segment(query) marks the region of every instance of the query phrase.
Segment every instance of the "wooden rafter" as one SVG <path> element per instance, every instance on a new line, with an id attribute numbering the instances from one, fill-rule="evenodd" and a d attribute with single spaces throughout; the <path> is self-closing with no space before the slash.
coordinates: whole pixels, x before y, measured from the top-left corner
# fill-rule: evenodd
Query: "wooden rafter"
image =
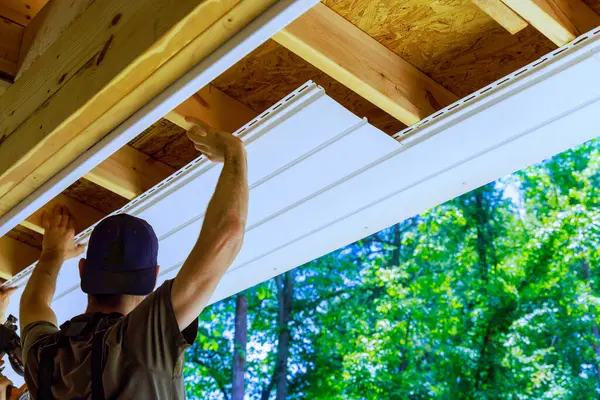
<path id="1" fill-rule="evenodd" d="M 276 0 L 224 0 L 219 2 L 150 0 L 143 2 L 133 2 L 121 0 L 107 0 L 102 2 L 95 2 L 68 27 L 65 31 L 0 98 L 0 139 L 0 216 L 12 208 L 131 114 L 268 8 Z M 222 19 L 228 23 L 214 23 Z"/>
<path id="2" fill-rule="evenodd" d="M 600 25 L 600 16 L 597 14 L 581 0 L 501 0 L 507 5 L 558 46 L 562 46 L 576 38 L 578 36 Z"/>
<path id="3" fill-rule="evenodd" d="M 528 23 L 509 7 L 500 0 L 470 0 L 510 33 L 515 34 L 528 26 Z"/>
<path id="4" fill-rule="evenodd" d="M 457 97 L 423 73 L 323 4 L 319 3 L 279 33 L 273 37 L 276 41 L 376 105 L 407 125 L 411 125 L 455 101 Z"/>
<path id="5" fill-rule="evenodd" d="M 0 278 L 4 279 L 8 279 L 13 276 L 27 266 L 34 262 L 39 258 L 40 250 L 31 246 L 25 244 L 15 239 L 5 236 L 0 238 Z"/>

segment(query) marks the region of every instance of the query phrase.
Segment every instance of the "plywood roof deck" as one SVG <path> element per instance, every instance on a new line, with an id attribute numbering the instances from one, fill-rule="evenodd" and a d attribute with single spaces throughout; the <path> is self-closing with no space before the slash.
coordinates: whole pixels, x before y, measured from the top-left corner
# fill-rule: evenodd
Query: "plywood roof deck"
<path id="1" fill-rule="evenodd" d="M 467 95 L 530 63 L 558 47 L 531 24 L 513 35 L 470 0 L 320 0 L 328 7 L 391 51 L 414 66 L 459 98 Z M 403 129 L 406 125 L 273 40 L 269 40 L 212 82 L 213 86 L 258 115 L 309 79 L 324 87 L 328 95 L 360 117 L 367 117 L 373 125 L 391 135 Z M 185 136 L 185 130 L 166 119 L 160 119 L 128 145 L 174 169 L 181 168 L 199 155 Z M 88 180 L 84 176 L 63 193 L 106 214 L 123 206 L 129 200 Z M 41 242 L 41 234 L 20 226 L 8 233 L 11 238 L 38 248 Z M 595 13 L 600 13 L 600 0 L 573 0 L 585 2 Z M 0 0 L 0 21 L 5 17 Z"/>

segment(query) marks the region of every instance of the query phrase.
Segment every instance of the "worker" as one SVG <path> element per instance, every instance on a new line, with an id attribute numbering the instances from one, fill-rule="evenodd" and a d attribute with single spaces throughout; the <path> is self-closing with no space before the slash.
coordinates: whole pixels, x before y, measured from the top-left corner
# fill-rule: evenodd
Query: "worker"
<path id="1" fill-rule="evenodd" d="M 0 289 L 0 324 L 4 323 L 6 319 L 6 312 L 9 304 L 10 296 L 17 288 L 9 288 L 7 289 Z M 7 377 L 0 373 L 0 400 L 7 400 L 7 395 L 6 397 L 8 387 L 12 385 L 12 383 Z M 4 365 L 4 360 L 0 360 L 0 367 Z"/>
<path id="2" fill-rule="evenodd" d="M 124 214 L 115 215 L 102 220 L 92 231 L 86 256 L 79 261 L 81 290 L 87 294 L 87 312 L 73 318 L 59 328 L 51 304 L 59 271 L 64 260 L 82 255 L 84 249 L 74 243 L 74 222 L 67 209 L 58 207 L 50 214 L 43 217 L 44 236 L 41 256 L 21 296 L 20 315 L 26 382 L 33 399 L 126 399 L 184 399 L 185 395 L 182 376 L 184 350 L 196 339 L 198 316 L 206 305 L 220 280 L 239 252 L 242 243 L 247 215 L 248 193 L 246 151 L 241 140 L 229 133 L 214 129 L 195 119 L 187 119 L 195 125 L 187 134 L 197 149 L 212 161 L 224 163 L 214 194 L 208 206 L 198 240 L 175 278 L 167 281 L 154 291 L 159 270 L 157 263 L 158 240 L 152 228 L 146 221 Z"/>

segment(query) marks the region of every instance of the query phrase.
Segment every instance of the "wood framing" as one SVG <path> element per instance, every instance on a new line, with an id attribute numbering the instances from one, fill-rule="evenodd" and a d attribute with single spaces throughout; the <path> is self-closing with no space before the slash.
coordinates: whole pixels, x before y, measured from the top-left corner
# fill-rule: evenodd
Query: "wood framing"
<path id="1" fill-rule="evenodd" d="M 42 226 L 42 214 L 45 212 L 52 212 L 53 208 L 58 205 L 67 207 L 74 218 L 76 223 L 76 231 L 79 232 L 87 228 L 103 218 L 105 214 L 85 204 L 66 195 L 60 194 L 35 213 L 21 223 L 21 225 L 36 232 L 43 234 L 44 230 Z"/>
<path id="2" fill-rule="evenodd" d="M 23 72 L 30 67 L 34 60 L 35 60 L 49 48 L 52 43 L 70 26 L 73 21 L 87 9 L 94 0 L 50 0 L 37 14 L 26 27 L 24 33 L 19 58 L 18 71 L 14 79 L 18 79 Z"/>
<path id="3" fill-rule="evenodd" d="M 526 20 L 558 46 L 562 46 L 584 33 L 600 25 L 600 16 L 597 14 L 581 0 L 501 0 Z"/>
<path id="4" fill-rule="evenodd" d="M 440 109 L 457 100 L 456 96 L 388 49 L 320 2 L 314 7 L 273 37 L 276 41 L 376 105 L 407 125 L 411 125 Z"/>
<path id="5" fill-rule="evenodd" d="M 150 0 L 143 2 L 132 2 L 121 0 L 109 0 L 93 3 L 32 65 L 0 98 L 0 141 L 0 214 L 6 212 L 153 97 L 268 8 L 276 0 L 232 0 L 210 1 L 190 0 L 175 2 L 164 0 Z"/>
<path id="6" fill-rule="evenodd" d="M 40 250 L 36 248 L 27 245 L 15 239 L 5 236 L 0 238 L 0 278 L 5 279 L 9 279 L 24 268 L 30 265 L 39 258 Z"/>
<path id="7" fill-rule="evenodd" d="M 193 96 L 185 101 L 164 117 L 184 129 L 188 129 L 190 125 L 185 120 L 186 116 L 194 117 L 203 121 L 209 125 L 222 130 L 233 132 L 254 118 L 257 114 L 251 109 L 235 99 L 226 94 L 212 85 L 208 85 L 200 90 Z"/>
<path id="8" fill-rule="evenodd" d="M 515 34 L 528 26 L 528 23 L 509 7 L 500 0 L 470 0 L 510 33 Z"/>
<path id="9" fill-rule="evenodd" d="M 9 79 L 13 79 L 17 71 L 17 66 L 20 48 L 24 30 L 22 26 L 0 16 L 0 78 Z M 0 121 L 4 121 L 3 120 L 0 116 Z"/>
<path id="10" fill-rule="evenodd" d="M 0 14 L 13 21 L 23 26 L 28 26 L 28 25 L 46 4 L 49 0 L 29 0 L 25 1 L 21 0 L 2 0 L 0 3 Z"/>
<path id="11" fill-rule="evenodd" d="M 131 200 L 152 187 L 176 171 L 174 169 L 157 161 L 128 145 L 123 147 L 97 167 L 84 176 L 85 178 L 121 196 Z"/>

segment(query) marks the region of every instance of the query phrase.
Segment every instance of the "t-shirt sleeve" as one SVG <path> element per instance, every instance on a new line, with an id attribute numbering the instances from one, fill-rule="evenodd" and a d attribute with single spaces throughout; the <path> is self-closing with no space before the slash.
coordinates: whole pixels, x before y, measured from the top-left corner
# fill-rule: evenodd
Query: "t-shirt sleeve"
<path id="1" fill-rule="evenodd" d="M 155 291 L 151 294 L 130 313 L 120 320 L 119 326 L 114 326 L 121 337 L 123 351 L 144 364 L 149 368 L 163 370 L 173 370 L 177 364 L 183 352 L 194 343 L 198 328 L 198 323 L 197 319 L 184 330 L 180 332 L 171 300 L 171 290 L 173 281 L 169 280 L 164 283 Z"/>
<path id="2" fill-rule="evenodd" d="M 21 333 L 21 341 L 23 361 L 25 369 L 24 378 L 30 390 L 35 391 L 37 387 L 37 381 L 39 365 L 39 356 L 40 346 L 48 336 L 52 335 L 60 331 L 53 323 L 45 321 L 40 321 L 28 324 Z"/>

